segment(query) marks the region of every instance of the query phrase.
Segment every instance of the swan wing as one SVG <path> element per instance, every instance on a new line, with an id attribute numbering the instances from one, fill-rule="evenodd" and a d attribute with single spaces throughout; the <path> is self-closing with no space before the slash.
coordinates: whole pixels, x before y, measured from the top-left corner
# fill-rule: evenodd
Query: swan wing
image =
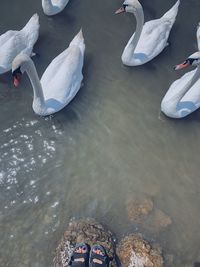
<path id="1" fill-rule="evenodd" d="M 83 61 L 83 55 L 79 47 L 75 46 L 70 46 L 53 60 L 48 67 L 44 73 L 41 79 L 41 83 L 43 90 L 45 101 L 52 99 L 59 101 L 62 105 L 66 105 L 75 95 L 80 88 L 82 79 L 83 79 L 82 73 Z"/>
<path id="2" fill-rule="evenodd" d="M 140 53 L 146 54 L 145 55 L 149 58 L 147 59 L 151 59 L 157 55 L 166 47 L 169 34 L 171 29 L 171 25 L 168 20 L 164 20 L 159 19 L 155 20 L 149 21 L 144 24 L 142 32 L 138 43 L 135 50 L 135 54 Z"/>
<path id="3" fill-rule="evenodd" d="M 155 57 L 166 47 L 169 34 L 171 29 L 171 25 L 169 21 L 161 19 L 156 19 L 158 20 L 153 20 L 146 22 L 143 26 L 142 32 L 141 33 L 140 38 L 136 46 L 134 53 L 133 53 L 130 58 L 130 55 L 128 60 L 130 65 L 136 66 L 139 65 L 143 64 L 149 61 Z M 127 54 L 129 50 L 129 46 L 131 47 L 133 39 L 135 35 L 135 32 L 130 39 L 124 50 L 122 57 L 126 58 Z"/>
<path id="4" fill-rule="evenodd" d="M 175 21 L 180 3 L 180 0 L 178 0 L 161 18 L 154 20 L 152 20 L 144 24 L 142 34 L 135 51 L 136 53 L 140 53 L 140 49 L 143 53 L 147 54 L 149 59 L 151 59 L 156 56 L 164 49 L 167 44 L 167 41 L 172 27 Z"/>
<path id="5" fill-rule="evenodd" d="M 24 42 L 26 42 L 26 47 L 32 49 L 37 40 L 39 36 L 39 28 L 40 26 L 39 21 L 39 17 L 37 13 L 32 16 L 24 27 L 20 32 L 21 36 L 24 38 Z"/>
<path id="6" fill-rule="evenodd" d="M 16 35 L 16 34 L 20 32 L 18 31 L 14 31 L 10 30 L 6 32 L 0 36 L 0 47 L 4 45 L 8 40 L 9 42 L 9 39 Z"/>
<path id="7" fill-rule="evenodd" d="M 0 74 L 1 74 L 10 70 L 11 68 L 12 62 L 17 55 L 21 52 L 25 52 L 26 54 L 31 55 L 33 47 L 33 46 L 37 40 L 39 33 L 39 18 L 37 14 L 34 14 L 22 30 L 18 31 L 8 31 L 0 36 Z"/>
<path id="8" fill-rule="evenodd" d="M 11 68 L 12 62 L 16 56 L 18 54 L 24 50 L 26 49 L 26 43 L 25 41 L 20 34 L 20 32 L 16 32 L 11 38 L 7 39 L 1 47 L 0 45 L 0 73 L 3 73 L 10 70 Z M 29 54 L 29 52 L 27 49 L 27 53 Z"/>

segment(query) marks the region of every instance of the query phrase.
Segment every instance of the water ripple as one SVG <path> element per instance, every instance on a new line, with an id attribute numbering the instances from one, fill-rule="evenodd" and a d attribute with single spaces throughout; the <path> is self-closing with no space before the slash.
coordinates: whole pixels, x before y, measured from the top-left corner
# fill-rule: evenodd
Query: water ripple
<path id="1" fill-rule="evenodd" d="M 62 132 L 56 124 L 50 119 L 44 119 L 42 125 L 40 120 L 25 121 L 23 118 L 21 121 L 17 121 L 11 126 L 2 130 L 0 134 L 0 152 L 1 150 L 0 159 L 0 192 L 7 196 L 5 197 L 1 196 L 1 200 L 4 200 L 4 210 L 16 204 L 18 198 L 24 194 L 24 190 L 30 190 L 30 187 L 33 192 L 37 185 L 36 181 L 38 180 L 37 173 L 48 162 L 54 159 L 57 150 L 56 143 L 57 137 L 61 137 Z M 25 203 L 37 203 L 39 200 L 39 196 L 30 192 L 29 196 L 21 202 Z M 8 190 L 10 194 L 6 193 Z M 9 206 L 8 203 L 8 197 L 9 199 Z M 13 195 L 14 192 L 15 198 Z"/>

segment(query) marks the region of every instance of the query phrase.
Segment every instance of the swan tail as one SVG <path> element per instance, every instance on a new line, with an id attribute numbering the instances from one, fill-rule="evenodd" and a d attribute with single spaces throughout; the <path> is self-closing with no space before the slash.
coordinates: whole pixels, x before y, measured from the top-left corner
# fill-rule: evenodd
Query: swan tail
<path id="1" fill-rule="evenodd" d="M 28 39 L 28 45 L 33 46 L 37 40 L 39 36 L 39 28 L 40 26 L 39 21 L 39 17 L 37 13 L 35 13 L 30 19 L 27 23 L 22 30 L 22 31 Z"/>
<path id="2" fill-rule="evenodd" d="M 78 46 L 80 49 L 82 54 L 84 54 L 85 49 L 85 45 L 84 40 L 82 29 L 81 29 L 78 34 L 74 37 L 70 44 L 70 46 Z"/>
<path id="3" fill-rule="evenodd" d="M 39 30 L 39 25 L 40 27 L 39 22 L 39 17 L 37 13 L 35 13 L 29 20 L 22 30 L 23 31 L 27 31 L 25 32 L 30 31 L 32 31 L 35 27 L 35 29 Z"/>
<path id="4" fill-rule="evenodd" d="M 180 0 L 179 0 L 173 5 L 175 6 L 171 6 L 173 7 L 165 13 L 162 18 L 169 20 L 171 22 L 172 26 L 175 21 L 178 11 L 178 9 L 180 4 Z"/>

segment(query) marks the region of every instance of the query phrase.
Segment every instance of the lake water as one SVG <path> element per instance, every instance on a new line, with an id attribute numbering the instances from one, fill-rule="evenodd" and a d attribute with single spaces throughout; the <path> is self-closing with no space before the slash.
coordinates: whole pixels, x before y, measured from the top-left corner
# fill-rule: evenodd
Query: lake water
<path id="1" fill-rule="evenodd" d="M 61 14 L 48 18 L 42 12 L 40 0 L 2 0 L 0 12 L 0 33 L 10 29 L 20 29 L 36 11 L 40 17 L 40 36 L 34 50 L 38 55 L 33 59 L 40 76 L 53 58 L 66 48 L 73 37 L 82 26 L 86 45 L 84 72 L 84 84 L 75 99 L 64 109 L 54 116 L 43 118 L 34 114 L 32 108 L 32 88 L 25 74 L 19 90 L 13 87 L 11 73 L 0 76 L 0 252 L 0 266 L 19 267 L 45 267 L 52 266 L 55 249 L 70 219 L 89 216 L 95 218 L 110 228 L 118 238 L 132 231 L 136 231 L 136 226 L 128 221 L 125 207 L 127 198 L 137 194 L 151 197 L 156 208 L 161 210 L 171 217 L 173 223 L 162 232 L 156 234 L 140 229 L 148 240 L 159 243 L 163 249 L 163 253 L 173 255 L 174 259 L 174 266 L 182 266 L 187 263 L 191 266 L 200 260 L 199 248 L 200 244 L 200 174 L 200 110 L 183 120 L 171 120 L 160 114 L 160 103 L 170 84 L 185 72 L 173 72 L 173 66 L 181 62 L 189 55 L 197 50 L 196 37 L 196 27 L 200 17 L 200 0 L 182 0 L 177 19 L 170 36 L 169 45 L 157 58 L 144 66 L 131 68 L 123 66 L 120 58 L 124 47 L 135 28 L 135 20 L 131 14 L 113 15 L 114 11 L 121 6 L 122 0 L 72 0 Z M 174 4 L 174 0 L 140 0 L 144 8 L 146 21 L 161 16 Z"/>

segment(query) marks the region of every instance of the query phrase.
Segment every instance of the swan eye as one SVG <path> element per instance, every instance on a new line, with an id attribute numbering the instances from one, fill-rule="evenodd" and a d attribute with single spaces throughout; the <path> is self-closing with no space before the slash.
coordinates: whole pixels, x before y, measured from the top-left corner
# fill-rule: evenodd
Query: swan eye
<path id="1" fill-rule="evenodd" d="M 17 68 L 17 69 L 12 72 L 12 76 L 15 77 L 19 74 L 22 74 L 20 67 Z"/>
<path id="2" fill-rule="evenodd" d="M 196 61 L 198 60 L 193 58 L 189 58 L 186 60 L 188 64 L 189 63 L 191 66 L 195 60 Z"/>
<path id="3" fill-rule="evenodd" d="M 123 4 L 124 9 L 126 9 L 127 6 L 128 8 L 128 4 Z"/>

